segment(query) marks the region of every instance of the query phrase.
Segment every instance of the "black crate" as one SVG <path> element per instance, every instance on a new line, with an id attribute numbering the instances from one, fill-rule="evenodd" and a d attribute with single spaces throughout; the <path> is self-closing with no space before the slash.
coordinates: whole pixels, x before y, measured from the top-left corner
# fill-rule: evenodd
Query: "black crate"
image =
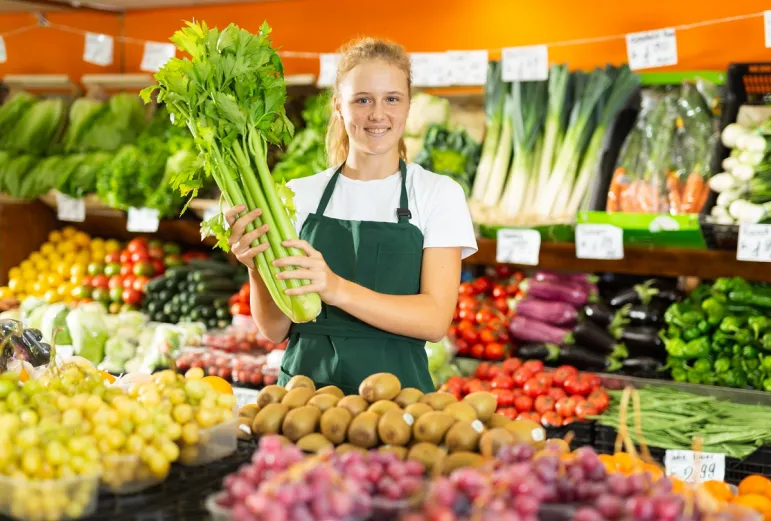
<path id="1" fill-rule="evenodd" d="M 724 250 L 736 250 L 738 244 L 739 226 L 735 224 L 720 224 L 709 222 L 709 217 L 705 215 L 700 215 L 700 226 L 702 234 L 709 249 Z M 709 209 L 714 205 L 714 201 L 709 205 Z"/>
<path id="2" fill-rule="evenodd" d="M 574 450 L 583 446 L 594 446 L 595 439 L 594 434 L 594 422 L 583 422 L 577 421 L 565 426 L 556 428 L 550 427 L 546 429 L 548 439 L 557 438 L 564 439 L 572 431 L 573 437 L 570 444 L 571 449 Z"/>

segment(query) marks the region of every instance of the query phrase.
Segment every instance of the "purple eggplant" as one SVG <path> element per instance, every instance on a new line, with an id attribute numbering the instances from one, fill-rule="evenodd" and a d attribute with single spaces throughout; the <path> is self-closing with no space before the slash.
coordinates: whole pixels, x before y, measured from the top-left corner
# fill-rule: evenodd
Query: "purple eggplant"
<path id="1" fill-rule="evenodd" d="M 595 284 L 598 280 L 596 276 L 594 275 L 583 273 L 562 273 L 546 270 L 538 270 L 533 276 L 534 279 L 540 281 L 562 281 L 578 283 Z"/>
<path id="2" fill-rule="evenodd" d="M 573 305 L 563 302 L 542 300 L 530 297 L 510 302 L 510 306 L 518 315 L 529 318 L 541 321 L 551 325 L 569 327 L 573 325 L 578 318 L 578 313 Z"/>
<path id="3" fill-rule="evenodd" d="M 619 313 L 625 318 L 629 325 L 636 326 L 643 326 L 647 325 L 662 326 L 664 322 L 664 312 L 671 303 L 660 300 L 655 300 L 648 305 L 640 304 L 623 306 Z"/>
<path id="4" fill-rule="evenodd" d="M 659 335 L 659 328 L 655 326 L 629 326 L 620 329 L 616 335 L 617 339 L 622 342 L 628 349 L 630 356 L 635 357 L 650 357 L 658 359 L 666 359 L 667 353 L 664 344 Z"/>
<path id="5" fill-rule="evenodd" d="M 546 363 L 550 362 L 554 365 L 559 364 L 568 364 L 582 370 L 602 370 L 611 372 L 617 370 L 621 367 L 621 363 L 611 357 L 604 357 L 595 352 L 578 345 L 569 344 L 560 346 L 548 343 L 524 344 L 517 349 L 516 357 L 526 360 L 540 360 Z"/>
<path id="6" fill-rule="evenodd" d="M 649 374 L 659 372 L 664 368 L 664 364 L 660 361 L 651 357 L 637 357 L 635 358 L 628 358 L 622 361 L 622 366 L 625 371 L 632 373 L 642 373 Z"/>
<path id="7" fill-rule="evenodd" d="M 623 306 L 635 304 L 641 304 L 648 305 L 652 300 L 660 291 L 653 283 L 657 282 L 653 279 L 640 284 L 637 284 L 619 291 L 608 299 L 608 304 L 615 308 L 619 308 Z"/>
<path id="8" fill-rule="evenodd" d="M 604 303 L 597 302 L 588 304 L 583 307 L 583 314 L 586 319 L 603 328 L 610 328 L 619 323 L 622 319 L 621 315 Z"/>
<path id="9" fill-rule="evenodd" d="M 590 299 L 590 293 L 586 288 L 571 282 L 566 282 L 540 281 L 527 279 L 520 284 L 520 289 L 530 296 L 540 298 L 546 300 L 564 302 L 578 306 L 585 305 Z"/>
<path id="10" fill-rule="evenodd" d="M 511 336 L 521 341 L 528 342 L 543 342 L 557 344 L 573 343 L 573 336 L 570 330 L 550 325 L 543 322 L 522 316 L 515 316 L 509 324 L 509 329 Z"/>
<path id="11" fill-rule="evenodd" d="M 591 321 L 586 320 L 578 323 L 572 330 L 575 341 L 580 344 L 602 355 L 617 358 L 624 358 L 629 356 L 625 346 L 617 342 L 607 330 L 602 328 Z"/>

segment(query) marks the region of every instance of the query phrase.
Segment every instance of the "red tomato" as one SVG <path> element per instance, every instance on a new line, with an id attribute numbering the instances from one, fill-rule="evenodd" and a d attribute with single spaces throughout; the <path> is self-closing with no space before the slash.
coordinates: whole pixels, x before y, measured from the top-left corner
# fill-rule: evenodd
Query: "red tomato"
<path id="1" fill-rule="evenodd" d="M 457 325 L 459 333 L 463 334 L 463 331 L 468 330 L 474 330 L 474 324 L 471 322 L 467 320 L 461 320 Z"/>
<path id="2" fill-rule="evenodd" d="M 579 373 L 575 367 L 567 365 L 562 365 L 554 371 L 552 376 L 553 384 L 558 386 L 563 387 L 565 380 L 569 377 Z"/>
<path id="3" fill-rule="evenodd" d="M 550 373 L 542 372 L 535 375 L 534 378 L 538 381 L 544 386 L 548 388 L 552 387 L 552 377 Z"/>
<path id="4" fill-rule="evenodd" d="M 498 388 L 494 388 L 490 393 L 496 396 L 497 402 L 497 406 L 500 410 L 501 407 L 508 407 L 512 406 L 514 402 L 514 398 L 513 394 L 510 390 L 506 389 Z"/>
<path id="5" fill-rule="evenodd" d="M 109 280 L 104 274 L 100 274 L 93 277 L 91 281 L 92 287 L 97 288 L 102 288 L 107 289 L 109 286 Z"/>
<path id="6" fill-rule="evenodd" d="M 465 309 L 476 310 L 479 306 L 479 302 L 475 298 L 468 296 L 460 296 L 457 306 L 460 309 Z"/>
<path id="7" fill-rule="evenodd" d="M 557 401 L 555 405 L 555 410 L 558 414 L 564 418 L 571 417 L 575 415 L 575 410 L 576 406 L 575 402 L 572 398 L 566 397 Z"/>
<path id="8" fill-rule="evenodd" d="M 464 308 L 459 309 L 457 314 L 459 320 L 474 322 L 475 320 L 475 311 L 472 309 Z"/>
<path id="9" fill-rule="evenodd" d="M 461 339 L 456 339 L 455 342 L 456 347 L 458 356 L 467 356 L 469 352 L 469 344 L 465 340 Z"/>
<path id="10" fill-rule="evenodd" d="M 130 262 L 130 257 L 131 253 L 127 250 L 124 250 L 120 252 L 119 257 L 119 261 L 121 264 L 125 264 Z"/>
<path id="11" fill-rule="evenodd" d="M 497 298 L 493 301 L 493 305 L 496 310 L 501 313 L 507 313 L 509 310 L 509 306 L 507 301 L 506 298 Z"/>
<path id="12" fill-rule="evenodd" d="M 565 426 L 574 423 L 576 420 L 575 416 L 568 416 L 570 417 L 563 418 L 563 426 Z"/>
<path id="13" fill-rule="evenodd" d="M 124 289 L 122 295 L 122 299 L 126 304 L 133 305 L 138 305 L 142 298 L 142 294 L 140 292 L 133 289 Z"/>
<path id="14" fill-rule="evenodd" d="M 512 274 L 514 270 L 512 266 L 507 264 L 497 264 L 495 267 L 496 274 L 498 278 L 503 279 L 508 279 Z"/>
<path id="15" fill-rule="evenodd" d="M 166 254 L 162 247 L 155 245 L 148 248 L 147 253 L 150 258 L 159 259 L 163 260 Z"/>
<path id="16" fill-rule="evenodd" d="M 109 280 L 108 285 L 109 289 L 120 288 L 122 288 L 123 281 L 123 277 L 120 275 L 113 275 Z"/>
<path id="17" fill-rule="evenodd" d="M 459 284 L 459 294 L 462 295 L 473 295 L 475 292 L 471 284 L 467 282 L 466 282 Z"/>
<path id="18" fill-rule="evenodd" d="M 481 343 L 488 344 L 496 342 L 497 338 L 495 334 L 491 330 L 484 328 L 479 331 L 479 340 Z M 479 315 L 479 313 L 476 314 Z"/>
<path id="19" fill-rule="evenodd" d="M 590 384 L 590 387 L 594 390 L 600 389 L 602 384 L 601 379 L 597 374 L 591 373 L 583 373 L 583 374 Z"/>
<path id="20" fill-rule="evenodd" d="M 583 420 L 587 418 L 587 416 L 593 416 L 599 414 L 599 412 L 587 402 L 576 405 L 576 415 L 579 419 Z"/>
<path id="21" fill-rule="evenodd" d="M 533 410 L 534 403 L 532 398 L 525 395 L 514 398 L 514 405 L 517 411 L 522 412 L 529 412 Z"/>
<path id="22" fill-rule="evenodd" d="M 250 315 L 250 310 L 249 306 L 244 304 L 240 302 L 237 302 L 230 307 L 230 311 L 231 315 L 235 316 L 240 315 Z"/>
<path id="23" fill-rule="evenodd" d="M 110 252 L 105 255 L 105 263 L 109 264 L 114 263 L 120 263 L 120 253 L 118 252 Z"/>
<path id="24" fill-rule="evenodd" d="M 479 340 L 479 336 L 477 331 L 473 329 L 465 329 L 461 330 L 459 329 L 461 334 L 461 338 L 465 340 L 470 344 L 476 344 Z"/>
<path id="25" fill-rule="evenodd" d="M 528 371 L 522 367 L 521 367 L 515 371 L 513 375 L 514 382 L 516 387 L 523 387 L 526 382 L 531 378 L 532 374 Z"/>
<path id="26" fill-rule="evenodd" d="M 567 395 L 564 390 L 558 387 L 553 387 L 549 389 L 548 394 L 551 397 L 556 401 L 567 396 Z"/>
<path id="27" fill-rule="evenodd" d="M 475 319 L 474 319 L 476 323 L 482 326 L 486 326 L 491 327 L 490 323 L 495 316 L 492 310 L 484 308 L 476 312 Z"/>
<path id="28" fill-rule="evenodd" d="M 487 379 L 487 373 L 491 366 L 491 364 L 487 362 L 481 362 L 477 367 L 475 371 L 475 378 L 482 380 Z"/>
<path id="29" fill-rule="evenodd" d="M 511 338 L 510 333 L 506 330 L 504 329 L 499 331 L 498 336 L 498 341 L 505 344 L 509 344 L 511 342 Z"/>
<path id="30" fill-rule="evenodd" d="M 86 286 L 93 287 L 93 277 L 91 276 L 85 275 L 87 276 L 83 276 L 81 283 L 82 286 Z"/>
<path id="31" fill-rule="evenodd" d="M 532 378 L 525 382 L 523 389 L 525 394 L 533 398 L 543 395 L 548 394 L 548 388 L 536 379 Z"/>
<path id="32" fill-rule="evenodd" d="M 471 393 L 483 390 L 482 382 L 477 379 L 473 379 L 464 383 L 463 390 L 463 394 L 471 394 Z"/>
<path id="33" fill-rule="evenodd" d="M 503 372 L 509 375 L 513 375 L 514 372 L 521 367 L 522 363 L 521 359 L 515 358 L 508 358 L 501 364 Z"/>
<path id="34" fill-rule="evenodd" d="M 132 274 L 128 274 L 130 275 L 126 275 L 123 279 L 123 288 L 126 289 L 133 289 L 133 285 L 136 278 L 137 277 Z"/>
<path id="35" fill-rule="evenodd" d="M 515 399 L 520 396 L 524 396 L 524 393 L 522 389 L 520 388 L 515 388 L 511 390 L 512 394 Z"/>
<path id="36" fill-rule="evenodd" d="M 499 409 L 498 408 L 497 413 L 501 414 L 508 418 L 512 420 L 516 419 L 518 412 L 515 408 L 511 407 L 507 407 L 505 408 Z"/>
<path id="37" fill-rule="evenodd" d="M 120 275 L 124 277 L 128 275 L 133 274 L 133 263 L 129 262 L 121 264 L 121 268 L 120 271 Z"/>
<path id="38" fill-rule="evenodd" d="M 507 285 L 506 290 L 508 297 L 517 297 L 521 293 L 519 288 L 519 284 L 517 283 L 512 283 Z"/>
<path id="39" fill-rule="evenodd" d="M 580 404 L 584 404 L 588 403 L 586 397 L 578 395 L 573 395 L 569 397 L 575 402 L 576 407 Z"/>
<path id="40" fill-rule="evenodd" d="M 458 334 L 457 325 L 453 324 L 448 328 L 448 334 L 447 334 L 450 339 L 455 340 Z M 239 301 L 245 303 L 250 301 L 247 300 L 240 299 L 238 294 L 237 294 L 230 298 L 233 299 L 233 302 Z"/>
<path id="41" fill-rule="evenodd" d="M 564 390 L 569 394 L 575 394 L 585 396 L 591 392 L 592 388 L 592 381 L 586 374 L 581 373 L 567 377 L 564 383 Z"/>
<path id="42" fill-rule="evenodd" d="M 491 382 L 491 387 L 494 389 L 505 389 L 509 390 L 514 388 L 514 383 L 513 379 L 509 376 L 505 375 L 501 375 L 494 378 Z"/>
<path id="43" fill-rule="evenodd" d="M 485 380 L 490 381 L 494 379 L 499 376 L 504 375 L 504 373 L 499 365 L 493 363 L 487 370 L 486 376 Z"/>
<path id="44" fill-rule="evenodd" d="M 141 261 L 133 265 L 132 272 L 135 276 L 153 276 L 154 272 L 153 264 L 148 261 Z"/>
<path id="45" fill-rule="evenodd" d="M 477 343 L 478 344 L 475 344 L 471 347 L 470 352 L 471 357 L 480 359 L 484 358 L 485 348 L 485 346 L 481 344 Z"/>
<path id="46" fill-rule="evenodd" d="M 459 321 L 460 319 L 460 309 L 456 307 L 453 314 L 452 322 L 454 323 Z"/>
<path id="47" fill-rule="evenodd" d="M 542 415 L 541 424 L 545 427 L 561 427 L 563 424 L 562 418 L 557 413 L 552 411 L 549 411 Z"/>
<path id="48" fill-rule="evenodd" d="M 504 298 L 504 301 L 507 295 L 505 286 L 500 284 L 495 284 L 492 289 L 491 294 L 494 299 Z"/>
<path id="49" fill-rule="evenodd" d="M 504 358 L 505 350 L 504 346 L 502 344 L 493 342 L 495 343 L 488 343 L 485 348 L 485 358 L 489 360 L 501 360 Z"/>
<path id="50" fill-rule="evenodd" d="M 607 393 L 603 390 L 596 390 L 589 394 L 587 399 L 588 403 L 593 407 L 600 413 L 604 411 L 609 405 L 609 398 Z"/>
<path id="51" fill-rule="evenodd" d="M 490 319 L 485 325 L 488 328 L 493 331 L 501 331 L 506 327 L 503 321 L 500 317 L 494 315 Z"/>
<path id="52" fill-rule="evenodd" d="M 516 419 L 524 419 L 532 421 L 536 423 L 541 423 L 541 416 L 536 412 L 523 412 L 519 414 L 518 415 Z"/>
<path id="53" fill-rule="evenodd" d="M 156 276 L 162 275 L 166 271 L 166 266 L 162 259 L 151 259 L 151 263 L 153 268 L 153 275 Z"/>
<path id="54" fill-rule="evenodd" d="M 197 251 L 188 251 L 181 255 L 181 259 L 184 263 L 188 263 L 192 260 L 205 260 L 209 258 L 207 254 L 203 252 Z"/>
<path id="55" fill-rule="evenodd" d="M 472 286 L 476 291 L 478 293 L 485 293 L 489 292 L 492 288 L 493 284 L 491 280 L 487 277 L 482 276 L 484 277 L 480 277 L 472 282 Z"/>
<path id="56" fill-rule="evenodd" d="M 148 261 L 151 258 L 146 250 L 136 250 L 131 252 L 130 259 L 133 263 Z"/>
<path id="57" fill-rule="evenodd" d="M 149 277 L 144 276 L 140 276 L 135 279 L 132 285 L 133 289 L 139 292 L 144 293 L 146 284 L 151 280 Z"/>
<path id="58" fill-rule="evenodd" d="M 534 405 L 536 411 L 543 415 L 545 413 L 550 411 L 554 411 L 555 406 L 555 402 L 552 398 L 547 395 L 537 396 Z"/>
<path id="59" fill-rule="evenodd" d="M 528 360 L 522 365 L 526 370 L 531 371 L 533 374 L 544 371 L 544 363 L 539 360 Z"/>
<path id="60" fill-rule="evenodd" d="M 147 239 L 140 237 L 138 237 L 131 240 L 128 244 L 126 249 L 130 252 L 133 253 L 137 251 L 147 251 Z"/>

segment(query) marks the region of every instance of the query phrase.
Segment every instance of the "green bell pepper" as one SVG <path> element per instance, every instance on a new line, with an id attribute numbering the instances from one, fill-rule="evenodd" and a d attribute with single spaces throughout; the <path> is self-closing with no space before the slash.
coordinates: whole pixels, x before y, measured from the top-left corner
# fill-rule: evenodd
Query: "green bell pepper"
<path id="1" fill-rule="evenodd" d="M 758 339 L 764 334 L 771 330 L 771 317 L 761 316 L 752 316 L 747 319 L 747 323 L 750 328 L 754 333 L 754 338 Z"/>
<path id="2" fill-rule="evenodd" d="M 679 382 L 687 382 L 687 371 L 682 368 L 678 367 L 671 370 L 671 374 L 674 381 Z"/>
<path id="3" fill-rule="evenodd" d="M 731 362 L 730 358 L 724 357 L 719 357 L 715 362 L 713 367 L 715 372 L 719 374 L 727 372 L 731 369 Z"/>
<path id="4" fill-rule="evenodd" d="M 703 375 L 695 370 L 691 369 L 692 370 L 687 371 L 687 379 L 688 383 L 694 384 L 698 384 L 702 383 L 702 379 Z"/>
<path id="5" fill-rule="evenodd" d="M 685 357 L 685 354 L 687 345 L 685 341 L 681 338 L 671 338 L 661 337 L 664 342 L 667 353 L 673 357 L 680 358 Z"/>
<path id="6" fill-rule="evenodd" d="M 746 281 L 740 277 L 721 277 L 716 279 L 712 287 L 713 291 L 727 294 L 733 291 L 745 291 L 748 289 L 752 289 L 751 285 Z"/>
<path id="7" fill-rule="evenodd" d="M 751 359 L 745 359 L 743 362 L 743 367 L 745 371 L 749 373 L 754 371 L 759 370 L 761 363 L 759 359 L 755 358 Z"/>
<path id="8" fill-rule="evenodd" d="M 705 300 L 702 304 L 702 308 L 707 316 L 707 322 L 711 325 L 718 325 L 728 314 L 727 306 L 720 302 L 716 298 L 712 297 Z"/>
<path id="9" fill-rule="evenodd" d="M 702 337 L 689 341 L 684 348 L 684 357 L 689 359 L 700 358 L 704 358 L 708 356 L 710 352 L 710 341 L 708 337 Z"/>
<path id="10" fill-rule="evenodd" d="M 680 327 L 685 329 L 696 325 L 706 317 L 698 306 L 690 305 L 682 302 L 673 304 L 665 311 L 664 318 L 666 323 Z"/>
<path id="11" fill-rule="evenodd" d="M 758 359 L 759 353 L 757 349 L 751 345 L 744 345 L 742 349 L 742 356 L 746 359 Z"/>
<path id="12" fill-rule="evenodd" d="M 762 387 L 764 391 L 769 392 L 771 392 L 771 378 L 765 378 L 762 383 L 763 387 Z"/>
<path id="13" fill-rule="evenodd" d="M 698 338 L 703 336 L 703 332 L 699 328 L 694 326 L 695 327 L 690 327 L 682 331 L 682 337 L 684 341 L 690 341 Z"/>
<path id="14" fill-rule="evenodd" d="M 695 361 L 693 365 L 693 370 L 699 373 L 710 373 L 712 369 L 713 365 L 712 361 L 707 358 L 702 358 Z"/>
<path id="15" fill-rule="evenodd" d="M 764 356 L 761 363 L 761 369 L 765 371 L 767 373 L 771 374 L 771 356 Z"/>
<path id="16" fill-rule="evenodd" d="M 761 348 L 767 351 L 771 351 L 771 333 L 766 333 L 760 338 L 761 342 L 760 344 Z"/>
<path id="17" fill-rule="evenodd" d="M 731 316 L 726 316 L 721 322 L 719 326 L 719 330 L 728 333 L 735 333 L 743 328 L 747 323 L 747 317 Z"/>

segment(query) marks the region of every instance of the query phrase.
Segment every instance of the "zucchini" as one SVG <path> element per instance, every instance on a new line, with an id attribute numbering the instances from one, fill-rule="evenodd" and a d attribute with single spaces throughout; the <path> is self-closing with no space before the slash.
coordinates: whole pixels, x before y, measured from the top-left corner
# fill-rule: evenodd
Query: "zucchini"
<path id="1" fill-rule="evenodd" d="M 188 282 L 193 282 L 197 283 L 204 282 L 208 280 L 219 279 L 225 278 L 225 276 L 219 272 L 208 270 L 199 270 L 191 273 L 188 277 Z"/>
<path id="2" fill-rule="evenodd" d="M 174 304 L 170 302 L 168 302 L 163 306 L 163 310 L 162 310 L 164 315 L 170 315 L 174 312 L 176 308 Z"/>
<path id="3" fill-rule="evenodd" d="M 214 308 L 218 309 L 222 308 L 223 309 L 229 309 L 230 307 L 229 300 L 229 296 L 228 299 L 220 298 L 214 300 L 212 304 L 213 304 Z"/>
<path id="4" fill-rule="evenodd" d="M 238 269 L 236 266 L 216 261 L 200 259 L 194 259 L 188 262 L 188 266 L 198 269 L 218 272 L 222 275 L 232 275 Z"/>
<path id="5" fill-rule="evenodd" d="M 160 291 L 158 294 L 157 300 L 161 302 L 165 303 L 171 300 L 171 299 L 174 294 L 170 290 L 166 289 L 167 290 Z"/>
<path id="6" fill-rule="evenodd" d="M 182 266 L 178 266 L 170 268 L 165 271 L 165 276 L 175 278 L 181 277 L 185 277 L 188 273 L 194 269 L 193 267 L 186 265 Z"/>
<path id="7" fill-rule="evenodd" d="M 216 318 L 221 319 L 225 319 L 230 317 L 230 315 L 229 310 L 222 308 L 220 308 L 216 310 L 215 314 Z"/>
<path id="8" fill-rule="evenodd" d="M 196 308 L 200 315 L 200 318 L 207 319 L 216 317 L 215 313 L 215 309 L 213 307 L 205 306 L 207 307 Z"/>
<path id="9" fill-rule="evenodd" d="M 145 286 L 145 293 L 148 294 L 162 289 L 165 282 L 165 277 L 161 276 L 162 277 L 156 277 L 150 280 Z"/>
<path id="10" fill-rule="evenodd" d="M 158 312 L 163 307 L 159 302 L 155 301 L 150 301 L 149 303 L 148 301 L 146 308 L 149 314 L 153 314 Z"/>
<path id="11" fill-rule="evenodd" d="M 190 303 L 196 306 L 212 305 L 215 300 L 224 298 L 226 301 L 231 295 L 226 293 L 210 292 L 204 293 L 198 293 L 193 295 L 190 299 Z"/>
<path id="12" fill-rule="evenodd" d="M 207 308 L 196 308 L 189 311 L 189 317 L 191 321 L 197 321 L 201 319 L 202 315 L 201 311 Z"/>
<path id="13" fill-rule="evenodd" d="M 176 291 L 178 287 L 179 283 L 179 282 L 172 278 L 164 280 L 164 285 L 163 285 L 165 289 L 172 291 Z"/>
<path id="14" fill-rule="evenodd" d="M 235 293 L 240 289 L 240 286 L 231 280 L 220 278 L 214 278 L 214 279 L 202 281 L 195 285 L 195 291 L 200 293 L 210 291 L 225 291 Z"/>

